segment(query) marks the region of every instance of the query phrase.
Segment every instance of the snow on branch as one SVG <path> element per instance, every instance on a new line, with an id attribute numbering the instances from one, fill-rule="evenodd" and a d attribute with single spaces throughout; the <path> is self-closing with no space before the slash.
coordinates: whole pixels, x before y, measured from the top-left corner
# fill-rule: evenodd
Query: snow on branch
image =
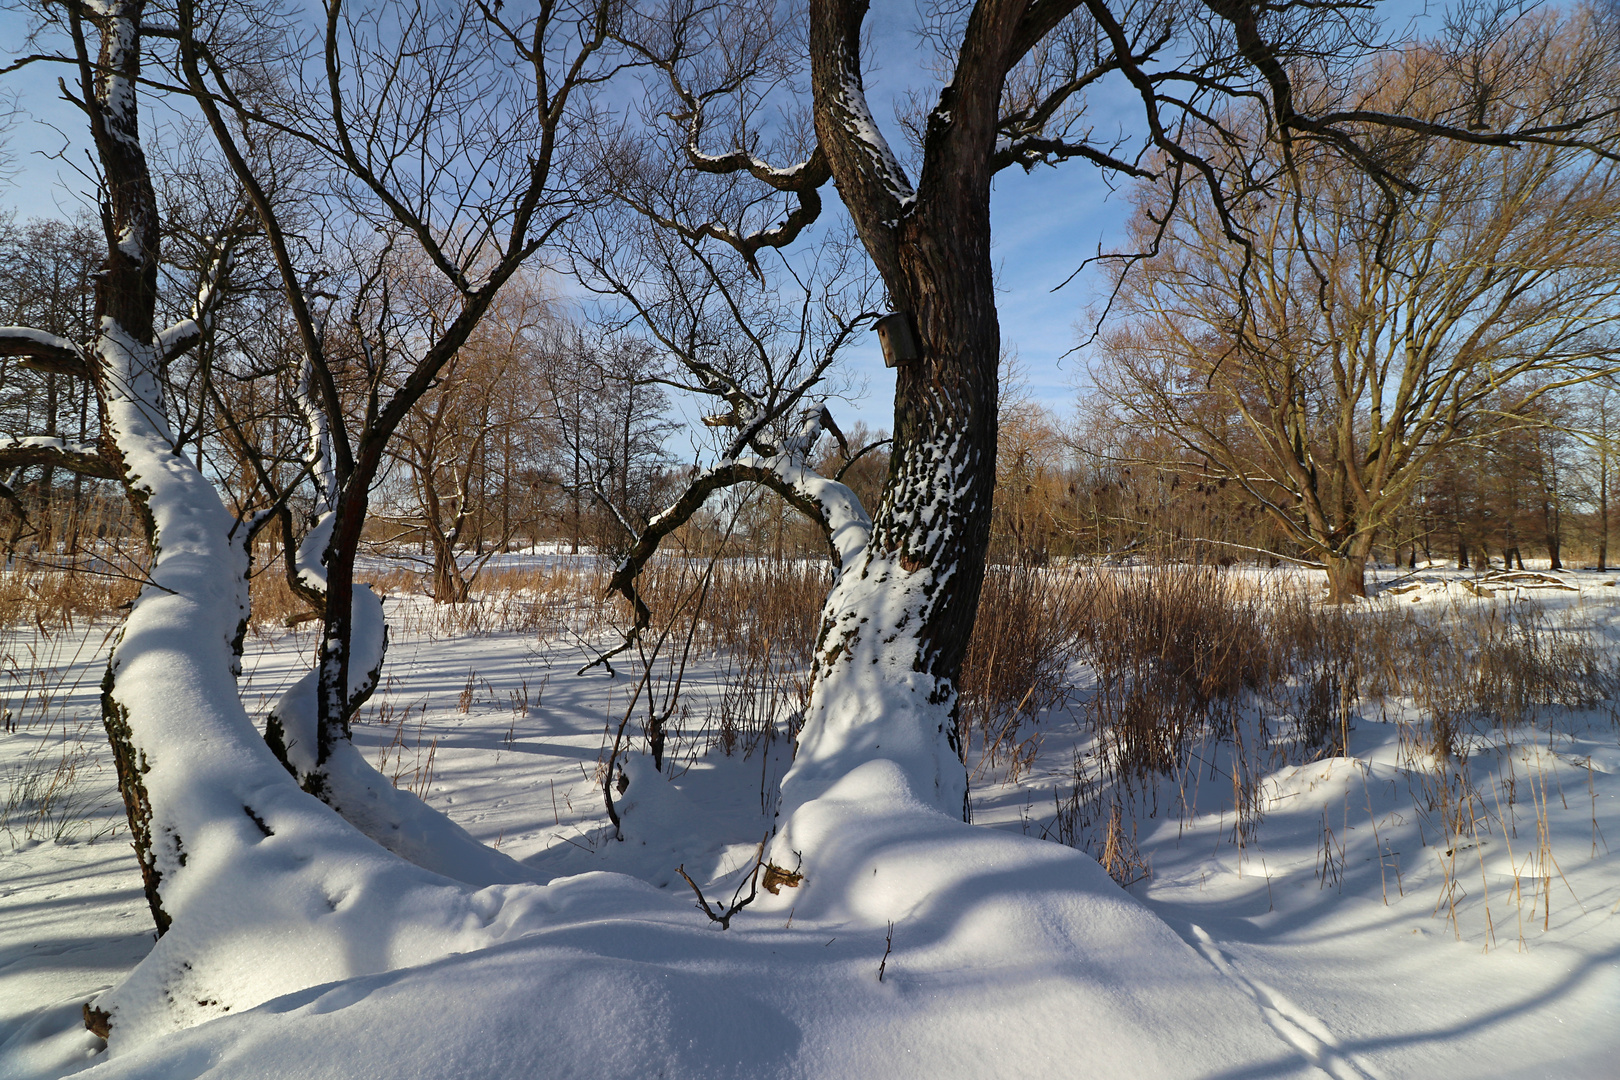
<path id="1" fill-rule="evenodd" d="M 306 357 L 293 395 L 297 406 L 305 421 L 308 433 L 308 447 L 306 459 L 316 487 L 317 513 L 331 509 L 339 492 L 330 419 L 317 396 L 314 385 L 315 375 L 314 361 Z"/>
<path id="2" fill-rule="evenodd" d="M 667 77 L 672 91 L 681 104 L 681 109 L 669 116 L 686 127 L 682 149 L 690 165 L 699 172 L 721 175 L 745 173 L 779 192 L 796 196 L 796 204 L 783 220 L 768 228 L 743 233 L 713 221 L 695 225 L 659 214 L 650 207 L 628 199 L 638 212 L 692 241 L 714 239 L 737 250 L 757 276 L 760 272 L 756 259 L 760 248 L 783 248 L 795 241 L 803 230 L 819 218 L 823 205 L 819 191 L 832 177 L 830 160 L 818 144 L 804 160 L 787 167 L 774 167 L 741 146 L 727 153 L 712 154 L 701 148 L 705 119 L 704 104 L 710 98 L 735 86 L 734 80 L 707 94 L 696 94 L 680 77 L 673 59 L 666 57 L 653 59 Z M 652 58 L 652 54 L 638 47 L 644 56 Z"/>
<path id="3" fill-rule="evenodd" d="M 650 205 L 625 197 L 625 202 L 653 222 L 691 241 L 716 240 L 734 249 L 742 256 L 756 276 L 762 275 L 756 257 L 761 248 L 784 248 L 796 240 L 803 230 L 818 219 L 822 209 L 821 197 L 815 186 L 807 186 L 795 192 L 799 201 L 783 220 L 772 227 L 751 232 L 740 232 L 712 221 L 693 225 L 657 212 Z"/>
<path id="4" fill-rule="evenodd" d="M 160 362 L 167 363 L 196 345 L 209 327 L 222 299 L 224 282 L 234 264 L 233 237 L 228 233 L 217 245 L 202 278 L 197 295 L 193 303 L 191 315 L 158 332 L 156 344 Z"/>
<path id="5" fill-rule="evenodd" d="M 687 522 L 716 491 L 747 483 L 768 487 L 821 528 L 828 544 L 836 575 L 853 561 L 870 539 L 871 519 L 854 491 L 842 483 L 824 477 L 808 465 L 807 458 L 824 431 L 837 431 L 824 404 L 808 411 L 798 433 L 783 440 L 778 452 L 769 456 L 729 456 L 694 477 L 676 501 L 651 519 L 619 564 L 609 582 L 607 592 L 622 595 L 634 608 L 634 623 L 619 645 L 590 662 L 581 671 L 608 661 L 631 646 L 651 621 L 651 611 L 636 586 L 640 574 L 665 537 Z"/>
<path id="6" fill-rule="evenodd" d="M 1083 142 L 1068 142 L 1036 132 L 1011 138 L 1004 135 L 998 138 L 992 160 L 992 168 L 997 171 L 1015 165 L 1021 166 L 1027 172 L 1041 164 L 1054 164 L 1071 159 L 1084 159 L 1102 168 L 1140 179 L 1156 179 L 1158 174 Z"/>
<path id="7" fill-rule="evenodd" d="M 39 330 L 18 326 L 0 326 L 0 356 L 24 357 L 23 366 L 38 371 L 88 378 L 89 370 L 83 350 L 75 343 L 65 338 Z"/>
<path id="8" fill-rule="evenodd" d="M 180 355 L 194 346 L 202 338 L 202 329 L 193 318 L 185 318 L 158 332 L 156 344 L 162 361 L 166 362 Z"/>
<path id="9" fill-rule="evenodd" d="M 701 125 L 701 110 L 694 110 L 688 117 L 688 139 L 684 149 L 689 162 L 699 171 L 717 174 L 744 172 L 779 191 L 802 194 L 820 187 L 831 177 L 830 167 L 825 155 L 819 146 L 803 161 L 785 168 L 774 167 L 741 149 L 725 154 L 709 154 L 701 150 L 698 144 L 698 135 Z"/>
<path id="10" fill-rule="evenodd" d="M 77 474 L 115 480 L 118 476 L 116 465 L 102 454 L 98 446 L 51 436 L 15 438 L 0 436 L 0 468 L 6 469 L 35 465 L 47 465 L 64 468 Z"/>
<path id="11" fill-rule="evenodd" d="M 846 69 L 829 103 L 830 109 L 845 133 L 867 156 L 869 172 L 903 213 L 916 202 L 915 190 L 872 115 L 860 80 L 853 71 Z"/>

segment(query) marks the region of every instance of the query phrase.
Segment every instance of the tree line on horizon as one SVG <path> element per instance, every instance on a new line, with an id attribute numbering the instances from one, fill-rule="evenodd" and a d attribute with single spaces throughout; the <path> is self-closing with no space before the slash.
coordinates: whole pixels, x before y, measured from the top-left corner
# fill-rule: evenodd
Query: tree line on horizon
<path id="1" fill-rule="evenodd" d="M 367 537 L 374 550 L 419 555 L 426 592 L 444 602 L 468 599 L 477 568 L 487 556 L 542 544 L 573 553 L 620 554 L 693 465 L 680 461 L 674 402 L 656 379 L 664 373 L 658 350 L 645 339 L 596 339 L 537 278 L 524 278 L 508 292 L 405 422 Z M 1016 360 L 1002 380 L 991 562 L 1111 558 L 1221 565 L 1324 562 L 1270 510 L 1286 486 L 1274 483 L 1261 499 L 1244 484 L 1268 467 L 1256 442 L 1227 459 L 1200 450 L 1197 423 L 1144 408 L 1139 350 L 1119 335 L 1091 351 L 1093 379 L 1065 415 L 1022 393 Z M 1435 446 L 1405 493 L 1375 521 L 1367 557 L 1385 564 L 1523 568 L 1526 555 L 1551 566 L 1609 567 L 1615 461 L 1620 454 L 1620 386 L 1614 371 L 1547 364 L 1531 379 L 1494 386 Z M 303 433 L 290 382 L 297 337 L 274 314 L 275 300 L 245 290 L 226 308 L 195 369 L 180 371 L 173 390 L 199 418 L 210 411 L 210 396 L 236 432 L 273 449 L 263 465 L 284 475 L 299 467 Z M 101 238 L 92 220 L 17 219 L 10 214 L 0 222 L 0 318 L 75 339 L 88 333 Z M 0 531 L 8 556 L 72 554 L 95 535 L 135 539 L 134 525 L 110 483 L 43 463 L 0 476 Z M 7 431 L 35 431 L 91 441 L 98 421 L 87 383 L 0 357 L 0 422 Z M 826 545 L 790 507 L 758 498 L 711 508 L 686 529 L 697 549 L 792 558 L 824 558 Z M 858 427 L 841 446 L 824 447 L 822 464 L 875 503 L 888 465 L 887 433 Z M 245 500 L 257 479 L 230 427 L 216 421 L 190 431 L 192 452 Z M 233 371 L 279 365 L 289 374 L 277 395 Z M 1167 276 L 1142 272 L 1129 290 L 1145 296 Z M 1606 338 L 1595 362 L 1611 363 L 1613 342 Z M 1221 396 L 1195 386 L 1201 408 Z M 1606 282 L 1620 281 L 1620 269 L 1605 263 Z M 1326 394 L 1317 415 L 1342 404 Z M 1184 360 L 1181 377 L 1207 361 Z"/>

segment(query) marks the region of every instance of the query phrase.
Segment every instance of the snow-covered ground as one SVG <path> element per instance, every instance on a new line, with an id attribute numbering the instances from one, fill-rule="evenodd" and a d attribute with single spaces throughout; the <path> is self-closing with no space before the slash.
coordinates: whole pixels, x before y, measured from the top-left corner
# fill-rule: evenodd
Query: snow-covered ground
<path id="1" fill-rule="evenodd" d="M 846 781 L 857 815 L 828 810 L 819 827 L 845 836 L 838 880 L 763 892 L 722 931 L 705 918 L 679 867 L 714 901 L 731 898 L 772 823 L 774 785 L 787 764 L 785 739 L 751 756 L 709 745 L 708 718 L 722 707 L 721 667 L 709 657 L 688 672 L 672 784 L 633 767 L 621 843 L 606 822 L 598 770 L 635 690 L 635 675 L 574 674 L 586 654 L 577 638 L 395 632 L 382 686 L 355 731 L 368 759 L 544 879 L 549 928 L 479 952 L 313 988 L 105 1059 L 80 1024 L 80 1004 L 120 979 L 150 947 L 152 930 L 100 726 L 96 694 L 108 643 L 106 626 L 53 633 L 4 631 L 12 730 L 0 737 L 0 1078 L 54 1076 L 89 1063 L 104 1077 L 1064 1076 L 1614 1077 L 1620 1069 L 1620 858 L 1620 733 L 1614 701 L 1579 710 L 1540 708 L 1524 726 L 1463 733 L 1465 758 L 1438 759 L 1413 742 L 1412 702 L 1398 693 L 1356 708 L 1347 754 L 1298 765 L 1279 760 L 1255 779 L 1258 815 L 1236 828 L 1231 783 L 1217 760 L 1191 776 L 1197 813 L 1149 812 L 1147 799 L 1122 824 L 1147 875 L 1122 890 L 1090 858 L 1049 840 L 1087 740 L 1074 710 L 1041 718 L 1039 752 L 1015 780 L 974 760 L 974 828 L 952 824 L 912 804 L 883 770 L 863 770 Z M 1529 603 L 1620 656 L 1620 588 L 1615 575 L 1563 574 L 1570 589 L 1429 570 L 1391 583 L 1376 602 L 1447 612 Z M 307 629 L 249 639 L 243 697 L 260 715 L 306 666 L 315 638 Z M 54 781 L 55 810 L 33 813 Z"/>

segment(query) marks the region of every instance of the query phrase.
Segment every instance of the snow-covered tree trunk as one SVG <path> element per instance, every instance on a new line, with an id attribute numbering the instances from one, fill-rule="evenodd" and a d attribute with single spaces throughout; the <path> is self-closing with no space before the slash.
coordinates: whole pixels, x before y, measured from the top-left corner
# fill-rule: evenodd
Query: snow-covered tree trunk
<path id="1" fill-rule="evenodd" d="M 897 766 L 913 798 L 955 816 L 966 816 L 967 779 L 957 743 L 957 681 L 982 587 L 995 468 L 999 335 L 989 254 L 989 195 L 1001 70 L 992 57 L 969 80 L 960 75 L 928 121 L 924 170 L 914 190 L 872 119 L 861 84 L 858 47 L 865 5 L 844 0 L 819 0 L 811 5 L 811 51 L 816 130 L 840 193 L 899 313 L 917 334 L 917 357 L 898 363 L 891 467 L 869 543 L 833 589 L 824 608 L 811 701 L 793 767 L 782 782 L 784 832 L 776 850 L 804 852 L 791 820 L 798 809 L 868 762 L 883 760 Z"/>
<path id="2" fill-rule="evenodd" d="M 901 368 L 896 395 L 896 435 L 887 486 L 872 527 L 871 540 L 840 576 L 824 605 L 811 700 L 793 768 L 783 782 L 783 816 L 868 759 L 882 758 L 899 763 L 917 797 L 954 815 L 965 814 L 967 785 L 956 737 L 958 677 L 982 583 L 994 473 L 997 336 L 989 283 L 955 270 L 947 275 L 923 275 L 916 312 L 924 359 Z"/>
<path id="3" fill-rule="evenodd" d="M 101 53 L 92 61 L 79 17 L 70 15 L 87 85 L 82 87 L 107 185 L 108 259 L 98 280 L 96 336 L 87 349 L 24 331 L 2 334 L 8 344 L 94 379 L 102 412 L 102 470 L 121 479 L 144 524 L 155 556 L 149 576 L 116 641 L 104 683 L 103 709 L 146 893 L 160 936 L 152 951 L 121 984 L 85 1006 L 86 1025 L 118 1051 L 184 1026 L 322 982 L 388 969 L 486 945 L 531 924 L 538 906 L 532 888 L 474 890 L 390 855 L 301 789 L 269 749 L 242 705 L 235 682 L 246 619 L 249 522 L 237 520 L 196 465 L 177 450 L 162 396 L 161 364 L 201 333 L 213 298 L 206 285 L 194 318 L 154 333 L 158 215 L 136 120 L 142 3 L 114 1 L 95 17 Z M 57 454 L 63 463 L 96 470 L 81 449 L 54 442 L 18 451 Z"/>
<path id="4" fill-rule="evenodd" d="M 317 699 L 321 672 L 314 667 L 282 694 L 266 718 L 264 740 L 302 789 L 316 795 L 367 837 L 416 865 L 475 886 L 539 880 L 536 874 L 507 856 L 484 845 L 410 791 L 402 791 L 370 764 L 346 734 L 321 751 Z M 330 429 L 310 390 L 307 370 L 298 400 L 311 432 L 307 459 L 317 483 L 316 518 L 296 552 L 294 569 L 300 591 L 326 605 L 328 579 L 324 563 L 336 517 L 330 508 L 330 494 L 336 490 Z M 368 585 L 356 583 L 351 594 L 348 684 L 343 713 L 352 715 L 377 687 L 389 639 L 382 601 Z"/>
<path id="5" fill-rule="evenodd" d="M 155 765 L 135 728 L 158 703 L 146 700 L 142 684 L 163 684 L 153 668 L 166 663 L 182 668 L 199 683 L 190 696 L 208 698 L 208 684 L 222 682 L 233 697 L 237 650 L 245 618 L 246 554 L 227 539 L 233 522 L 197 470 L 172 450 L 176 442 L 167 428 L 153 324 L 156 301 L 158 229 L 156 200 L 139 134 L 135 89 L 140 67 L 142 0 L 108 5 L 93 82 L 92 133 L 106 177 L 110 221 L 108 254 L 97 281 L 95 338 L 87 362 L 103 415 L 103 450 L 114 462 L 156 557 L 149 584 L 137 599 L 115 647 L 104 684 L 103 709 L 147 898 L 160 934 L 173 922 L 162 897 L 162 881 L 185 857 L 185 837 L 176 824 L 154 813 L 148 777 Z M 206 625 L 183 666 L 163 638 L 165 627 L 189 627 Z"/>

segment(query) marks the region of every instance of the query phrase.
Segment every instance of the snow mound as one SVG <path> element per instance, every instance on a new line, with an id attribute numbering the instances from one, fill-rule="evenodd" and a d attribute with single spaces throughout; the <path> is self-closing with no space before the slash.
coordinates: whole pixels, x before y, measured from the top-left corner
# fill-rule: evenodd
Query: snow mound
<path id="1" fill-rule="evenodd" d="M 1252 997 L 1110 880 L 1091 858 L 1061 846 L 966 825 L 929 808 L 910 791 L 899 764 L 875 759 L 798 811 L 792 828 L 818 852 L 801 885 L 761 896 L 722 933 L 691 907 L 690 898 L 616 874 L 595 873 L 559 880 L 543 890 L 551 925 L 515 940 L 410 968 L 354 978 L 286 996 L 112 1056 L 94 1074 L 104 1078 L 317 1077 L 381 1076 L 511 1078 L 995 1076 L 1155 1078 L 1308 1074 L 1308 1060 L 1269 1029 Z"/>

